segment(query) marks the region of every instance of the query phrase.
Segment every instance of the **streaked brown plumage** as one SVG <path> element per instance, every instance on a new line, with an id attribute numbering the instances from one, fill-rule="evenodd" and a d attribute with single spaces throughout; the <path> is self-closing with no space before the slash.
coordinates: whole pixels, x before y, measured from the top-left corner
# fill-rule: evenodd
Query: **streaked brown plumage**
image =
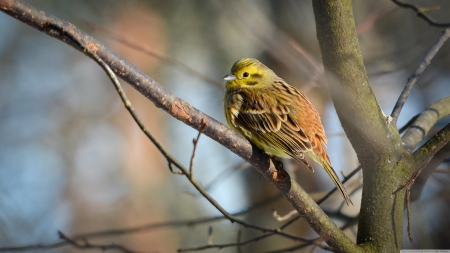
<path id="1" fill-rule="evenodd" d="M 226 93 L 224 99 L 224 109 L 227 122 L 232 129 L 238 132 L 267 153 L 279 157 L 290 157 L 304 164 L 313 172 L 312 167 L 306 159 L 305 154 L 309 156 L 323 167 L 342 194 L 347 203 L 353 204 L 346 191 L 332 167 L 328 156 L 325 150 L 327 139 L 319 115 L 313 106 L 300 90 L 288 84 L 270 69 L 257 60 L 250 58 L 245 58 L 236 62 L 232 68 L 231 73 L 223 78 L 227 80 Z"/>

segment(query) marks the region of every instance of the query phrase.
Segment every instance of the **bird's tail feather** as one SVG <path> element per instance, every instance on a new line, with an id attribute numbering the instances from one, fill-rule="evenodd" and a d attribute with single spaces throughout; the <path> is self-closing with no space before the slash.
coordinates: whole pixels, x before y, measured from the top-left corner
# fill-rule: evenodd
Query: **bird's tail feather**
<path id="1" fill-rule="evenodd" d="M 337 175 L 333 168 L 331 167 L 329 163 L 325 162 L 323 162 L 322 165 L 333 182 L 339 190 L 343 196 L 348 205 L 353 204 L 347 192 Z"/>
<path id="2" fill-rule="evenodd" d="M 353 204 L 346 190 L 338 177 L 336 173 L 328 161 L 314 154 L 313 156 L 312 154 L 313 159 L 321 165 L 325 170 L 333 182 L 339 190 L 344 198 L 347 204 L 348 205 Z"/>

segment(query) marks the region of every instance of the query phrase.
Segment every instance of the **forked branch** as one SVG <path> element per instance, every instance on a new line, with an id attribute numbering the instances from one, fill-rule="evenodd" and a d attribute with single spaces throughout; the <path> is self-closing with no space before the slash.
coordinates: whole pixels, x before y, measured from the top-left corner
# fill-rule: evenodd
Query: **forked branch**
<path id="1" fill-rule="evenodd" d="M 408 79 L 408 81 L 399 97 L 397 102 L 391 114 L 393 120 L 393 124 L 396 124 L 402 108 L 406 101 L 412 89 L 419 78 L 424 71 L 431 62 L 431 61 L 442 46 L 448 40 L 450 36 L 450 29 L 445 29 L 443 33 L 437 41 L 432 47 L 421 62 L 414 72 Z"/>
<path id="2" fill-rule="evenodd" d="M 447 97 L 436 102 L 427 107 L 424 111 L 415 117 L 414 121 L 409 124 L 408 128 L 402 138 L 403 143 L 405 150 L 412 152 L 419 142 L 422 141 L 429 131 L 436 123 L 438 121 L 446 116 L 450 115 L 450 97 Z"/>

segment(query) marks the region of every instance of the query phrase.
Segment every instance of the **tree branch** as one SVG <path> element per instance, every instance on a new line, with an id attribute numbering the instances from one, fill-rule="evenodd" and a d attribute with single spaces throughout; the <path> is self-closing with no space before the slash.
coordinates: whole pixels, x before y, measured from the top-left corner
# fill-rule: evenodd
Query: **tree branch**
<path id="1" fill-rule="evenodd" d="M 403 8 L 411 9 L 416 12 L 417 16 L 421 18 L 427 22 L 430 25 L 435 27 L 446 28 L 450 27 L 450 23 L 442 23 L 435 21 L 431 18 L 426 15 L 421 9 L 424 9 L 415 5 L 402 2 L 398 0 L 392 0 L 392 2 L 399 6 Z"/>
<path id="2" fill-rule="evenodd" d="M 215 216 L 194 219 L 174 221 L 154 222 L 138 226 L 125 228 L 113 229 L 106 230 L 80 234 L 72 236 L 71 239 L 77 241 L 77 240 L 86 239 L 102 238 L 106 237 L 122 235 L 131 234 L 148 231 L 154 229 L 168 227 L 190 227 L 198 225 L 203 224 L 219 221 L 226 219 L 223 215 L 219 216 Z M 0 252 L 14 252 L 36 250 L 45 250 L 59 248 L 67 245 L 66 241 L 44 244 L 39 244 L 23 246 L 13 247 L 1 247 Z M 249 213 L 249 212 L 261 207 L 266 204 L 278 199 L 278 195 L 277 195 L 270 198 L 257 203 L 245 210 L 232 214 L 232 216 L 240 216 Z"/>
<path id="3" fill-rule="evenodd" d="M 410 197 L 411 202 L 413 202 L 419 199 L 422 191 L 425 184 L 429 178 L 433 173 L 437 172 L 436 169 L 450 154 L 450 143 L 447 143 L 443 148 L 439 150 L 431 160 L 421 172 L 415 181 L 416 182 L 412 185 L 411 192 L 411 199 Z"/>
<path id="4" fill-rule="evenodd" d="M 403 145 L 406 151 L 412 152 L 417 145 L 427 134 L 430 129 L 435 125 L 437 121 L 449 115 L 450 115 L 450 97 L 447 97 L 436 102 L 427 107 L 423 112 L 419 114 L 409 127 L 405 133 L 402 137 Z"/>
<path id="5" fill-rule="evenodd" d="M 138 91 L 149 99 L 158 107 L 164 110 L 177 119 L 196 129 L 200 130 L 205 121 L 206 125 L 203 133 L 221 144 L 253 165 L 267 179 L 276 186 L 312 227 L 331 247 L 347 251 L 358 251 L 356 245 L 341 231 L 300 186 L 285 173 L 280 173 L 270 164 L 269 157 L 259 149 L 253 146 L 244 138 L 231 130 L 221 123 L 198 110 L 169 92 L 155 81 L 124 59 L 93 38 L 82 32 L 72 24 L 47 14 L 21 1 L 7 0 L 0 0 L 0 9 L 7 14 L 51 36 L 56 38 L 89 55 L 84 49 L 87 48 L 100 57 L 116 73 Z"/>
<path id="6" fill-rule="evenodd" d="M 450 142 L 450 122 L 434 136 L 423 145 L 417 150 L 413 153 L 413 157 L 416 163 L 416 164 L 420 164 L 415 168 L 419 168 L 419 170 L 423 170 L 423 169 L 434 156 L 437 152 Z"/>
<path id="7" fill-rule="evenodd" d="M 216 244 L 205 245 L 197 247 L 178 249 L 178 252 L 185 252 L 200 251 L 214 248 L 219 250 L 225 248 L 242 246 L 249 243 L 250 242 L 254 240 L 249 240 L 251 241 L 247 241 L 240 243 Z M 315 239 L 311 239 L 307 242 L 305 242 L 300 245 L 296 245 L 294 249 L 297 249 L 309 246 L 314 246 L 325 250 L 337 252 L 333 249 L 320 243 L 320 237 Z M 293 251 L 288 248 L 289 249 L 285 249 L 273 251 L 268 251 L 271 252 L 284 252 Z"/>
<path id="8" fill-rule="evenodd" d="M 397 102 L 391 114 L 392 119 L 394 125 L 396 125 L 400 112 L 410 93 L 415 84 L 428 65 L 430 64 L 432 59 L 443 45 L 450 37 L 450 29 L 445 29 L 443 33 L 436 43 L 432 47 L 421 62 L 412 75 L 408 79 L 408 81 L 399 97 Z"/>
<path id="9" fill-rule="evenodd" d="M 106 245 L 92 244 L 86 240 L 82 240 L 84 241 L 82 243 L 68 237 L 60 231 L 58 231 L 59 237 L 70 245 L 78 249 L 99 249 L 103 251 L 113 250 L 122 252 L 127 253 L 136 253 L 138 252 L 134 251 L 128 249 L 123 246 L 115 244 Z"/>

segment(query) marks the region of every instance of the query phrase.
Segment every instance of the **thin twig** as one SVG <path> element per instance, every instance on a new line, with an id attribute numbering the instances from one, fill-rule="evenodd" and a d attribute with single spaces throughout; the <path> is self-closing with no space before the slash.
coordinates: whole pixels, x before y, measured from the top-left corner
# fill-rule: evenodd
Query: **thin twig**
<path id="1" fill-rule="evenodd" d="M 104 70 L 112 82 L 122 101 L 125 107 L 128 111 L 136 123 L 142 131 L 150 140 L 156 147 L 159 151 L 166 159 L 168 163 L 168 167 L 170 171 L 174 174 L 182 175 L 182 174 L 187 173 L 183 170 L 179 171 L 175 171 L 172 166 L 173 165 L 180 169 L 182 166 L 173 156 L 169 154 L 150 132 L 142 121 L 140 117 L 135 110 L 122 87 L 116 76 L 109 66 L 95 53 L 88 49 L 84 50 L 91 54 L 90 55 Z"/>
<path id="2" fill-rule="evenodd" d="M 72 237 L 73 240 L 89 239 L 120 235 L 137 233 L 151 230 L 152 229 L 167 227 L 191 227 L 197 225 L 209 223 L 222 220 L 227 218 L 223 216 L 217 216 L 194 219 L 175 221 L 156 222 L 142 225 L 134 227 L 115 229 L 111 229 L 107 230 L 81 234 L 73 236 Z M 15 247 L 4 247 L 0 248 L 0 252 L 24 251 L 37 250 L 44 250 L 53 249 L 65 246 L 66 242 L 59 241 L 55 243 L 41 244 L 23 246 Z M 274 196 L 265 200 L 261 201 L 242 211 L 232 214 L 232 216 L 240 216 L 248 213 L 272 202 L 276 200 L 280 199 L 281 195 L 278 194 Z"/>
<path id="3" fill-rule="evenodd" d="M 220 249 L 232 247 L 239 247 L 244 246 L 250 243 L 258 241 L 273 235 L 273 233 L 269 233 L 271 234 L 266 234 L 262 236 L 259 236 L 249 240 L 241 242 L 225 244 L 206 245 L 197 247 L 180 249 L 179 248 L 178 252 L 199 251 L 207 249 L 214 248 Z M 267 253 L 288 252 L 304 248 L 313 245 L 322 249 L 335 252 L 339 252 L 334 249 L 328 246 L 319 243 L 324 239 L 318 236 L 317 238 L 311 239 L 300 244 L 292 247 L 271 251 L 267 251 Z M 359 217 L 352 217 L 346 216 L 339 211 L 339 216 L 346 217 L 345 219 L 348 221 L 344 226 L 340 227 L 341 230 L 351 226 L 351 224 L 356 223 Z M 280 231 L 285 226 L 281 226 Z M 354 169 L 358 171 L 358 168 Z"/>
<path id="4" fill-rule="evenodd" d="M 231 247 L 235 247 L 243 245 L 247 243 L 245 242 L 241 243 L 217 244 L 205 245 L 197 247 L 187 248 L 178 249 L 178 252 L 183 252 L 200 251 L 213 248 L 220 249 Z M 330 247 L 316 242 L 318 241 L 316 240 L 320 238 L 315 238 L 316 239 L 311 239 L 300 245 L 304 247 L 307 246 L 314 245 L 322 249 L 330 251 L 336 251 Z M 275 252 L 285 252 L 289 250 L 282 251 L 278 251 L 278 250 Z"/>
<path id="5" fill-rule="evenodd" d="M 435 27 L 446 28 L 450 27 L 450 23 L 441 23 L 434 20 L 426 15 L 422 10 L 425 9 L 425 8 L 419 7 L 416 5 L 405 3 L 398 0 L 392 0 L 392 2 L 403 8 L 411 9 L 416 12 L 417 16 L 421 18 L 427 22 L 430 25 Z M 435 7 L 431 9 L 438 9 Z M 430 8 L 426 8 L 428 10 L 430 10 Z"/>
<path id="6" fill-rule="evenodd" d="M 399 97 L 397 102 L 391 114 L 392 119 L 394 124 L 396 124 L 400 113 L 402 108 L 406 101 L 412 89 L 419 78 L 424 71 L 431 62 L 433 58 L 450 36 L 450 29 L 445 29 L 443 33 L 438 40 L 432 47 L 421 62 L 414 72 L 408 79 L 408 81 Z"/>
<path id="7" fill-rule="evenodd" d="M 241 243 L 242 231 L 243 230 L 239 229 L 237 235 L 237 245 L 238 243 L 237 249 L 238 253 L 242 253 L 242 251 L 240 243 Z"/>
<path id="8" fill-rule="evenodd" d="M 244 245 L 249 243 L 258 241 L 274 235 L 273 233 L 267 233 L 267 234 L 250 239 L 242 243 L 241 245 Z M 355 175 L 362 169 L 361 165 L 359 165 L 359 166 L 346 176 L 342 182 L 343 184 L 345 183 Z M 323 197 L 320 200 L 316 201 L 317 205 L 321 204 L 329 198 L 337 189 L 337 187 L 335 187 L 331 190 Z M 302 217 L 301 215 L 297 215 L 297 216 L 293 218 L 278 228 L 282 230 L 289 226 Z"/>
<path id="9" fill-rule="evenodd" d="M 413 240 L 411 229 L 411 222 L 410 203 L 410 196 L 411 188 L 415 181 L 419 175 L 419 173 L 415 173 L 415 174 L 411 180 L 406 188 L 406 197 L 405 199 L 406 203 L 407 215 L 407 219 L 408 225 L 407 223 L 408 236 L 412 244 Z"/>
<path id="10" fill-rule="evenodd" d="M 197 146 L 199 139 L 207 124 L 204 120 L 202 123 L 202 126 L 198 132 L 197 138 L 193 139 L 193 149 L 190 161 L 189 172 L 189 176 L 191 179 L 192 181 L 193 177 L 193 170 L 194 162 L 196 151 Z"/>
<path id="11" fill-rule="evenodd" d="M 402 190 L 410 185 L 411 181 L 415 180 L 427 167 L 427 166 L 432 159 L 439 151 L 444 150 L 448 143 L 450 143 L 450 123 L 449 123 L 430 139 L 413 153 L 414 164 L 412 164 L 410 173 L 410 177 L 403 183 L 401 185 L 395 192 Z M 436 166 L 441 163 L 441 159 Z"/>
<path id="12" fill-rule="evenodd" d="M 123 246 L 116 244 L 104 245 L 96 244 L 92 244 L 87 241 L 88 240 L 83 240 L 83 242 L 78 242 L 75 240 L 70 238 L 64 234 L 60 231 L 58 231 L 59 237 L 70 245 L 78 249 L 99 249 L 103 251 L 112 250 L 117 250 L 126 253 L 136 253 L 138 252 L 134 251 L 128 249 Z"/>
<path id="13" fill-rule="evenodd" d="M 146 231 L 156 228 L 167 227 L 178 227 L 191 226 L 208 223 L 221 220 L 227 217 L 223 216 L 216 216 L 212 217 L 208 217 L 190 220 L 172 221 L 152 223 L 135 227 L 94 232 L 77 235 L 72 237 L 73 240 L 80 240 L 84 238 L 97 238 L 118 235 L 129 234 Z M 32 245 L 20 247 L 16 247 L 0 248 L 0 252 L 7 251 L 22 251 L 52 249 L 64 246 L 66 242 L 59 242 L 40 245 Z M 276 195 L 268 199 L 260 202 L 247 209 L 237 213 L 232 214 L 232 216 L 237 216 L 245 214 L 275 200 L 279 199 L 280 195 Z M 228 244 L 223 247 L 242 246 L 254 242 L 259 241 L 272 235 L 275 233 L 266 233 L 268 234 L 234 244 Z M 350 174 L 346 176 L 342 182 L 345 183 L 358 172 L 362 168 L 359 166 L 350 173 Z M 332 189 L 327 195 L 317 202 L 319 204 L 323 203 L 336 189 Z M 280 227 L 281 230 L 288 226 L 301 217 L 299 216 L 294 220 L 287 223 Z M 301 244 L 307 246 L 310 244 Z"/>
<path id="14" fill-rule="evenodd" d="M 290 219 L 291 217 L 298 214 L 299 213 L 295 210 L 290 211 L 289 213 L 283 216 L 280 216 L 276 210 L 273 210 L 273 215 L 276 220 L 280 222 L 283 221 Z"/>
<path id="15" fill-rule="evenodd" d="M 414 157 L 414 159 L 417 163 L 421 163 L 419 167 L 421 169 L 423 169 L 426 165 L 436 153 L 446 145 L 450 140 L 450 123 L 443 128 L 435 135 L 418 149 L 413 153 Z M 411 173 L 414 174 L 415 172 Z"/>
<path id="16" fill-rule="evenodd" d="M 362 168 L 360 164 L 357 168 L 356 168 L 343 179 L 345 180 L 342 180 L 342 184 L 346 183 L 346 182 L 359 172 Z M 329 198 L 337 189 L 337 187 L 334 187 L 333 189 L 329 191 L 326 195 L 317 201 L 316 200 L 317 205 L 319 205 L 321 204 Z M 280 227 L 280 229 L 283 229 L 290 225 L 297 220 L 301 218 L 301 217 L 299 214 L 298 216 L 293 218 Z"/>

